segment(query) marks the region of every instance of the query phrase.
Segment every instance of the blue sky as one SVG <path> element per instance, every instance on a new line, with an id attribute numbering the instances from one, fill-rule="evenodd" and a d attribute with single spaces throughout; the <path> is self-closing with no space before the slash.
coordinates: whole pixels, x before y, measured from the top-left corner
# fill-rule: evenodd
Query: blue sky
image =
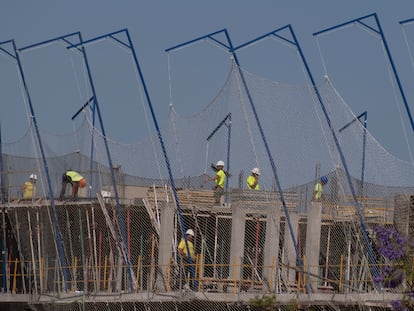
<path id="1" fill-rule="evenodd" d="M 321 81 L 326 73 L 356 115 L 368 111 L 368 129 L 389 152 L 404 160 L 410 159 L 400 120 L 405 126 L 408 140 L 413 141 L 414 136 L 398 91 L 393 90 L 388 64 L 378 38 L 357 27 L 349 27 L 315 38 L 312 33 L 373 13 L 377 14 L 398 72 L 410 108 L 414 110 L 414 73 L 400 21 L 414 18 L 414 1 L 364 0 L 335 1 L 331 0 L 283 1 L 220 1 L 216 0 L 204 1 L 110 1 L 104 0 L 74 1 L 18 1 L 3 1 L 0 5 L 0 42 L 14 39 L 18 48 L 79 31 L 85 40 L 123 29 L 129 30 L 157 117 L 162 125 L 168 115 L 171 87 L 173 104 L 179 113 L 191 114 L 203 108 L 216 94 L 224 81 L 230 65 L 228 53 L 206 42 L 170 53 L 170 67 L 165 49 L 198 37 L 226 28 L 234 45 L 237 46 L 288 24 L 292 26 L 316 81 Z M 68 61 L 67 55 L 60 55 L 61 51 L 51 46 L 24 53 L 21 57 L 33 97 L 35 113 L 40 127 L 53 132 L 63 133 L 72 130 L 71 116 L 83 105 L 82 99 L 74 98 L 63 89 L 63 85 L 72 85 L 73 90 L 79 89 L 78 81 L 70 80 L 74 73 L 61 74 L 60 64 L 64 63 L 67 68 L 76 67 L 76 60 Z M 144 119 L 135 104 L 115 94 L 129 94 L 122 87 L 133 86 L 134 74 L 122 54 L 111 46 L 98 46 L 91 52 L 91 64 L 99 77 L 98 88 L 109 91 L 100 105 L 107 135 L 117 140 L 128 143 L 142 138 Z M 250 71 L 267 78 L 288 83 L 304 83 L 303 67 L 298 61 L 295 51 L 287 49 L 270 40 L 238 53 L 241 65 Z M 27 115 L 18 90 L 14 88 L 18 81 L 12 74 L 15 69 L 11 63 L 0 58 L 0 118 L 3 142 L 19 139 L 27 127 Z M 409 43 L 414 47 L 414 25 L 407 25 L 405 29 Z M 396 99 L 402 113 L 398 112 Z"/>

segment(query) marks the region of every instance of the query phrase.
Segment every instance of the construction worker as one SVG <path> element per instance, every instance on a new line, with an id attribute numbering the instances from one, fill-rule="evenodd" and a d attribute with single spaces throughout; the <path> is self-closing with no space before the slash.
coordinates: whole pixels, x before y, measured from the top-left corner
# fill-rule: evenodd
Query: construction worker
<path id="1" fill-rule="evenodd" d="M 185 287 L 185 289 L 190 289 L 189 283 L 193 282 L 185 282 L 193 276 L 194 272 L 191 271 L 191 266 L 195 264 L 195 259 L 194 238 L 194 232 L 191 228 L 186 231 L 186 236 L 188 247 L 187 251 L 187 246 L 184 237 L 181 240 L 178 246 L 178 252 L 180 256 L 181 260 L 181 267 L 184 268 L 179 270 L 185 274 L 181 273 L 181 285 Z M 187 253 L 189 249 L 190 254 Z M 190 278 L 189 277 L 190 274 Z"/>
<path id="2" fill-rule="evenodd" d="M 27 181 L 23 184 L 22 188 L 23 194 L 23 198 L 26 199 L 30 199 L 34 197 L 36 193 L 36 187 L 37 175 L 35 174 L 31 174 L 29 177 L 29 181 Z"/>
<path id="3" fill-rule="evenodd" d="M 314 191 L 313 199 L 316 201 L 320 201 L 320 200 L 322 196 L 323 190 L 323 186 L 328 182 L 328 178 L 326 176 L 322 176 L 320 179 L 320 181 L 315 184 Z"/>
<path id="4" fill-rule="evenodd" d="M 70 183 L 72 187 L 72 192 L 71 199 L 76 200 L 78 196 L 78 192 L 79 188 L 83 188 L 86 186 L 87 182 L 85 178 L 77 172 L 76 171 L 68 170 L 63 174 L 62 179 L 62 186 L 59 198 L 59 200 L 63 200 L 66 190 L 66 185 Z"/>
<path id="5" fill-rule="evenodd" d="M 216 167 L 216 175 L 213 177 L 206 180 L 205 182 L 211 181 L 215 181 L 214 192 L 215 202 L 216 204 L 220 203 L 221 196 L 224 194 L 224 189 L 226 177 L 226 174 L 224 170 L 224 162 L 220 160 L 220 161 L 217 162 Z"/>
<path id="6" fill-rule="evenodd" d="M 259 177 L 261 173 L 259 168 L 256 167 L 251 170 L 251 175 L 248 176 L 247 181 L 247 185 L 248 189 L 256 190 L 260 190 L 260 188 L 258 182 Z"/>

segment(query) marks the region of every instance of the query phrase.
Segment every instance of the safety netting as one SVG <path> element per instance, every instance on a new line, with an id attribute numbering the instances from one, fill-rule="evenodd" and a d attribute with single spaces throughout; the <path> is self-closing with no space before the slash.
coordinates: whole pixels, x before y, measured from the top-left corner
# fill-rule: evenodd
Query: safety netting
<path id="1" fill-rule="evenodd" d="M 336 310 L 350 306 L 363 310 L 369 308 L 386 308 L 392 299 L 399 299 L 408 285 L 403 282 L 395 288 L 378 283 L 378 278 L 392 261 L 377 250 L 376 226 L 395 228 L 406 235 L 412 234 L 411 212 L 414 175 L 413 164 L 398 159 L 382 148 L 347 105 L 328 78 L 315 85 L 290 85 L 261 78 L 233 64 L 226 81 L 214 99 L 199 113 L 187 116 L 178 114 L 172 103 L 167 122 L 162 123 L 159 134 L 151 130 L 148 137 L 135 143 L 125 144 L 105 136 L 89 108 L 83 112 L 77 128 L 69 134 L 50 134 L 31 120 L 26 135 L 14 142 L 2 142 L 2 199 L 10 234 L 8 256 L 2 258 L 2 284 L 6 292 L 31 294 L 34 306 L 41 297 L 65 310 L 92 309 L 130 310 L 175 309 L 247 310 L 266 306 L 282 310 L 311 307 L 321 310 Z M 62 187 L 62 174 L 67 170 L 76 170 L 89 181 L 87 187 L 80 189 L 77 200 L 70 198 L 70 185 L 63 200 L 57 200 Z M 193 230 L 194 259 L 185 261 L 178 250 L 179 243 L 187 229 Z M 223 161 L 226 179 L 218 200 L 214 180 L 217 161 Z M 23 198 L 23 185 L 31 174 L 37 175 L 33 197 Z M 259 189 L 248 189 L 246 181 L 255 167 L 259 169 Z M 327 181 L 315 197 L 315 186 L 321 178 Z M 192 247 L 185 238 L 187 251 Z"/>

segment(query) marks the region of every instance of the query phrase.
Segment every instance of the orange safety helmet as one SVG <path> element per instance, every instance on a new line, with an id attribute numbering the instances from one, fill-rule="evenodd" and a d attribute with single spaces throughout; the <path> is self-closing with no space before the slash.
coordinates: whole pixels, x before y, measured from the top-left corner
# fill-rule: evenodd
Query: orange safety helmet
<path id="1" fill-rule="evenodd" d="M 84 178 L 80 180 L 80 187 L 83 188 L 86 186 L 87 182 L 88 181 Z"/>

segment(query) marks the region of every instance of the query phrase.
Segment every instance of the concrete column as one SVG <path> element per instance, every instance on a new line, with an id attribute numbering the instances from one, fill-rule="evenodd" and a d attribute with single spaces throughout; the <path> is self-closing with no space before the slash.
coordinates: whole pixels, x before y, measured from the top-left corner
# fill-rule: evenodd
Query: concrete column
<path id="1" fill-rule="evenodd" d="M 319 202 L 311 202 L 310 207 L 308 211 L 307 226 L 306 237 L 306 265 L 305 269 L 309 274 L 307 277 L 308 283 L 314 292 L 317 290 L 318 282 L 318 277 L 316 277 L 319 273 L 319 264 L 320 246 L 321 224 L 321 216 L 322 204 Z"/>
<path id="2" fill-rule="evenodd" d="M 268 206 L 267 210 L 266 225 L 266 234 L 264 248 L 264 260 L 263 279 L 267 281 L 272 288 L 268 288 L 273 291 L 276 287 L 276 277 L 279 272 L 279 262 L 278 255 L 279 251 L 280 235 L 280 208 L 279 204 L 276 205 Z"/>
<path id="3" fill-rule="evenodd" d="M 229 266 L 230 264 L 229 274 L 229 278 L 235 278 L 239 279 L 241 275 L 240 265 L 242 264 L 242 259 L 244 255 L 245 226 L 245 210 L 241 207 L 239 202 L 236 203 L 232 205 L 232 223 L 231 240 L 230 259 Z M 233 265 L 236 264 L 236 267 Z"/>
<path id="4" fill-rule="evenodd" d="M 158 264 L 159 268 L 157 271 L 157 278 L 156 285 L 159 290 L 163 289 L 167 289 L 163 281 L 167 280 L 167 268 L 171 258 L 173 242 L 174 232 L 174 216 L 175 210 L 172 205 L 169 205 L 165 202 L 159 202 L 160 213 L 161 215 L 160 221 L 161 223 L 160 230 L 159 245 Z"/>
<path id="5" fill-rule="evenodd" d="M 285 253 L 283 261 L 285 268 L 285 272 L 281 277 L 286 278 L 290 285 L 296 284 L 296 276 L 297 258 L 295 249 L 288 223 L 286 220 L 285 224 L 284 241 L 284 253 Z M 299 224 L 299 216 L 297 212 L 291 211 L 289 213 L 291 225 L 292 225 L 295 242 L 297 245 L 297 236 Z"/>

